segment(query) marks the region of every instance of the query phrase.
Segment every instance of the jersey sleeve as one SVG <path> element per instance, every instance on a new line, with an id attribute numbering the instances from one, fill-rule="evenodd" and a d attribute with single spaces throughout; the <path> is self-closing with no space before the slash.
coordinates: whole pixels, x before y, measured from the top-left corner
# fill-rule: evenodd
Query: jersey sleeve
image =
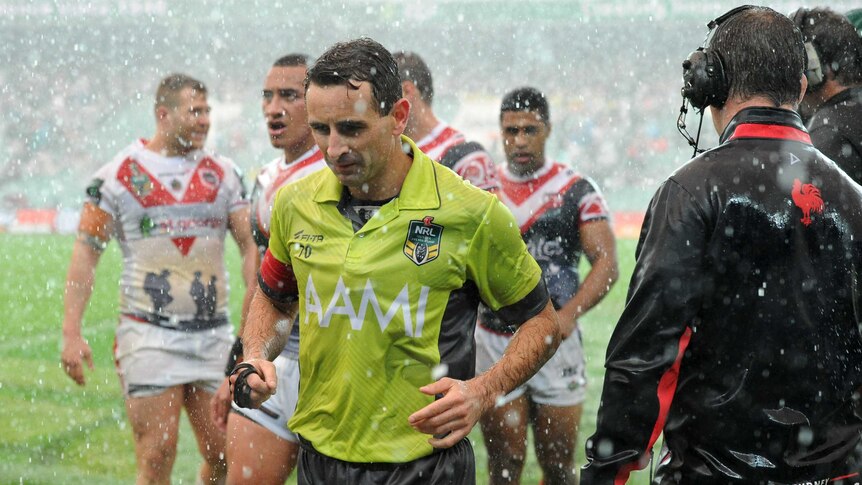
<path id="1" fill-rule="evenodd" d="M 468 142 L 454 146 L 447 151 L 441 159 L 441 163 L 454 171 L 464 179 L 469 181 L 473 185 L 484 190 L 496 189 L 499 185 L 496 175 L 496 170 L 492 159 L 482 145 L 477 142 Z"/>
<path id="2" fill-rule="evenodd" d="M 249 198 L 246 189 L 243 175 L 239 167 L 229 160 L 226 160 L 229 168 L 226 180 L 227 190 L 229 191 L 228 196 L 229 212 L 232 213 L 240 209 L 249 207 Z"/>
<path id="3" fill-rule="evenodd" d="M 548 293 L 543 280 L 540 267 L 529 253 L 513 216 L 500 201 L 494 198 L 469 246 L 467 269 L 468 277 L 477 285 L 482 302 L 508 325 L 518 326 L 540 312 L 548 301 Z"/>
<path id="4" fill-rule="evenodd" d="M 290 208 L 290 193 L 285 191 L 283 186 L 276 194 L 270 221 L 270 235 L 268 249 L 272 256 L 285 265 L 291 265 L 288 243 Z"/>
<path id="5" fill-rule="evenodd" d="M 298 286 L 291 264 L 287 240 L 289 220 L 288 203 L 283 196 L 282 190 L 277 195 L 271 221 L 271 236 L 269 240 L 269 245 L 262 259 L 258 279 L 260 289 L 270 300 L 282 303 L 287 303 L 294 300 L 298 297 Z"/>
<path id="6" fill-rule="evenodd" d="M 597 220 L 610 220 L 610 211 L 607 203 L 594 181 L 585 177 L 578 181 L 573 188 L 573 194 L 578 211 L 578 225 Z"/>
<path id="7" fill-rule="evenodd" d="M 113 164 L 109 164 L 102 167 L 94 173 L 86 187 L 86 201 L 98 208 L 107 213 L 116 220 L 118 217 L 118 195 L 114 187 L 117 183 L 116 178 L 112 169 Z"/>
<path id="8" fill-rule="evenodd" d="M 709 287 L 704 260 L 708 232 L 705 213 L 687 190 L 671 179 L 663 184 L 654 197 L 647 212 L 636 255 L 636 262 L 624 310 L 609 341 L 605 364 L 606 371 L 595 433 L 586 443 L 587 464 L 582 471 L 582 483 L 625 483 L 630 472 L 647 466 L 650 450 L 662 431 L 676 388 L 679 366 L 692 334 L 692 327 L 703 297 L 704 289 Z"/>

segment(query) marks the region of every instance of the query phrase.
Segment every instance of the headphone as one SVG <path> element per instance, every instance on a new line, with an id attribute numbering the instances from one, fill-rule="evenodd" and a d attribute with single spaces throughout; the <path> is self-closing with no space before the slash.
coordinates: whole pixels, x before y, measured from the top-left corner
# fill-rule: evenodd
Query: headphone
<path id="1" fill-rule="evenodd" d="M 686 60 L 682 63 L 684 84 L 682 90 L 682 96 L 690 102 L 693 107 L 702 110 L 709 106 L 722 107 L 726 101 L 729 93 L 730 85 L 722 58 L 718 53 L 708 47 L 711 39 L 720 25 L 738 13 L 753 8 L 753 5 L 744 5 L 735 8 L 708 23 L 709 32 L 702 46 L 690 54 Z"/>
<path id="2" fill-rule="evenodd" d="M 811 40 L 803 42 L 805 49 L 807 60 L 805 75 L 808 81 L 808 86 L 807 91 L 811 92 L 816 90 L 821 86 L 825 79 L 821 62 L 816 49 Z M 789 16 L 801 33 L 802 32 L 804 37 L 808 37 L 804 35 L 804 27 L 808 18 L 809 9 L 802 7 Z"/>

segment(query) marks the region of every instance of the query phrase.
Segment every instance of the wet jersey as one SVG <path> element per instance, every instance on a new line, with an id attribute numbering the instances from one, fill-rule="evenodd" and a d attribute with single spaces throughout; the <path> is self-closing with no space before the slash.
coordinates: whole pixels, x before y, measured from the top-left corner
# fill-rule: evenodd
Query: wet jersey
<path id="1" fill-rule="evenodd" d="M 511 173 L 504 164 L 497 168 L 499 188 L 495 193 L 514 215 L 529 250 L 541 267 L 554 306 L 557 310 L 567 303 L 577 292 L 580 284 L 579 265 L 583 252 L 580 236 L 580 225 L 597 220 L 608 220 L 610 216 L 607 204 L 594 182 L 561 163 L 549 161 L 538 171 L 526 177 L 520 177 Z M 512 333 L 516 329 L 508 327 L 483 306 L 480 323 L 483 327 L 501 333 Z"/>
<path id="2" fill-rule="evenodd" d="M 407 416 L 434 400 L 418 390 L 432 381 L 435 372 L 462 380 L 474 375 L 475 353 L 474 334 L 478 305 L 481 300 L 507 321 L 519 325 L 539 313 L 547 302 L 547 292 L 541 278 L 541 270 L 527 250 L 510 212 L 491 194 L 470 185 L 420 152 L 408 137 L 401 138 L 410 145 L 414 159 L 398 196 L 385 204 L 356 231 L 353 221 L 344 215 L 344 188 L 330 170 L 321 170 L 279 191 L 273 212 L 270 245 L 261 270 L 261 289 L 272 298 L 280 301 L 287 278 L 279 275 L 289 267 L 298 282 L 300 341 L 300 393 L 296 413 L 287 425 L 323 454 L 343 461 L 402 463 L 433 453 L 427 437 L 409 426 Z"/>
<path id="3" fill-rule="evenodd" d="M 121 151 L 114 160 L 97 171 L 87 191 L 90 202 L 113 217 L 112 235 L 119 241 L 124 260 L 120 286 L 120 312 L 132 318 L 173 329 L 190 330 L 208 328 L 228 323 L 227 294 L 228 289 L 223 254 L 229 214 L 247 206 L 242 181 L 236 166 L 228 159 L 203 151 L 194 151 L 181 157 L 165 157 L 146 149 L 144 140 L 140 140 Z"/>
<path id="4" fill-rule="evenodd" d="M 468 143 L 464 135 L 447 124 L 440 122 L 431 132 L 416 143 L 417 147 L 430 158 L 443 164 L 477 187 L 487 190 L 497 187 L 496 173 L 492 159 L 480 144 L 474 142 Z"/>
<path id="5" fill-rule="evenodd" d="M 595 433 L 586 443 L 587 466 L 582 470 L 581 484 L 624 483 L 633 469 L 645 467 L 653 444 L 663 432 L 665 449 L 657 464 L 655 484 L 776 484 L 829 483 L 853 476 L 845 458 L 859 440 L 862 425 L 857 408 L 862 376 L 862 287 L 858 284 L 862 276 L 862 189 L 812 145 L 797 113 L 782 109 L 755 107 L 738 112 L 723 131 L 720 145 L 685 164 L 661 185 L 649 205 L 637 249 L 636 261 L 624 310 L 608 344 L 605 379 Z"/>
<path id="6" fill-rule="evenodd" d="M 270 220 L 273 205 L 278 189 L 285 185 L 317 171 L 327 167 L 323 155 L 316 145 L 292 163 L 286 164 L 284 155 L 263 166 L 257 177 L 251 196 L 251 216 L 252 232 L 259 247 L 265 249 L 268 245 Z M 298 358 L 299 340 L 299 325 L 294 325 L 282 355 L 294 360 Z"/>

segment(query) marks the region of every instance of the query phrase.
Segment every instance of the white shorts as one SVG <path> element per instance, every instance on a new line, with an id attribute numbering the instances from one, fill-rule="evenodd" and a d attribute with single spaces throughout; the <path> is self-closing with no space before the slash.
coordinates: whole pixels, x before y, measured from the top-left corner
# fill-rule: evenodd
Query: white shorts
<path id="1" fill-rule="evenodd" d="M 299 364 L 297 360 L 280 355 L 273 362 L 276 368 L 277 378 L 277 392 L 262 404 L 260 409 L 241 408 L 232 402 L 233 410 L 270 431 L 281 438 L 294 443 L 299 443 L 297 436 L 287 428 L 287 422 L 294 413 L 298 397 L 299 385 Z"/>
<path id="2" fill-rule="evenodd" d="M 228 324 L 195 332 L 172 330 L 122 317 L 116 331 L 114 354 L 118 373 L 125 397 L 145 397 L 157 395 L 173 385 L 194 384 L 213 393 L 224 379 L 224 367 L 234 339 L 232 326 Z"/>
<path id="3" fill-rule="evenodd" d="M 540 404 L 561 407 L 581 404 L 585 400 L 586 394 L 585 363 L 581 337 L 579 329 L 562 342 L 553 357 L 528 381 L 505 396 L 500 404 L 506 404 L 526 394 L 531 401 Z M 488 330 L 477 325 L 475 337 L 477 346 L 476 363 L 476 373 L 484 372 L 501 358 L 511 339 L 511 335 L 505 335 Z"/>

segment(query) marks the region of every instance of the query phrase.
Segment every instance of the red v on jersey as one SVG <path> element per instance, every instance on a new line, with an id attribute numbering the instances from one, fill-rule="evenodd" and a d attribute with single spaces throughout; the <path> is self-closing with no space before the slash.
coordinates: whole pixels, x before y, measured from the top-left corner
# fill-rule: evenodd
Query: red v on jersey
<path id="1" fill-rule="evenodd" d="M 219 188 L 224 178 L 224 171 L 211 158 L 205 157 L 198 164 L 194 171 L 183 195 L 182 199 L 178 200 L 166 189 L 162 183 L 135 160 L 131 157 L 124 160 L 117 173 L 118 180 L 139 203 L 145 208 L 169 205 L 204 203 L 212 203 L 217 197 Z M 188 254 L 196 237 L 178 237 L 171 240 L 184 256 Z"/>
<path id="2" fill-rule="evenodd" d="M 573 184 L 580 180 L 580 176 L 566 169 L 563 165 L 556 163 L 548 171 L 537 178 L 526 181 L 520 181 L 509 178 L 505 172 L 500 171 L 500 188 L 497 193 L 501 200 L 512 212 L 523 234 L 548 210 L 554 207 L 559 207 L 562 203 L 561 197 Z"/>

